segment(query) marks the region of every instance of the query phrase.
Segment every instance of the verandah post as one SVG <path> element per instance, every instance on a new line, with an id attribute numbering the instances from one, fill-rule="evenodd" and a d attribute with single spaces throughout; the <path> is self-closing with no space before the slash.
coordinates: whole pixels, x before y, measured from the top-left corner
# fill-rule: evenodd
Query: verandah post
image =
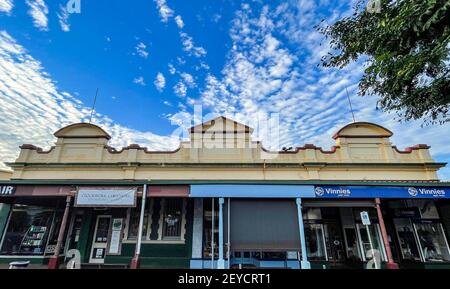
<path id="1" fill-rule="evenodd" d="M 300 239 L 301 251 L 301 262 L 300 260 L 301 269 L 311 269 L 311 267 L 310 263 L 307 258 L 306 242 L 304 228 L 302 210 L 302 203 L 301 198 L 296 198 L 297 209 L 298 217 L 298 222 Z"/>
<path id="2" fill-rule="evenodd" d="M 143 188 L 141 205 L 141 209 L 139 223 L 138 233 L 136 245 L 135 250 L 135 254 L 131 261 L 130 268 L 133 269 L 138 269 L 140 265 L 140 260 L 139 260 L 142 241 L 142 236 L 144 219 L 145 211 L 145 206 L 147 191 L 147 184 L 144 184 Z"/>
<path id="3" fill-rule="evenodd" d="M 223 212 L 224 198 L 222 197 L 223 198 L 219 198 L 219 241 L 218 239 L 219 247 L 219 253 L 218 264 L 217 268 L 220 269 L 225 269 L 224 252 L 224 245 L 223 241 L 224 235 L 223 216 Z"/>
<path id="4" fill-rule="evenodd" d="M 398 264 L 394 262 L 388 238 L 387 232 L 384 221 L 380 206 L 380 198 L 375 198 L 375 207 L 377 212 L 380 229 L 385 249 L 386 250 L 387 260 L 386 268 L 389 269 L 399 269 L 399 268 Z"/>
<path id="5" fill-rule="evenodd" d="M 53 256 L 50 259 L 48 265 L 48 269 L 58 269 L 59 265 L 59 255 L 62 245 L 64 237 L 64 233 L 66 228 L 68 216 L 69 216 L 70 207 L 71 199 L 71 195 L 66 196 L 66 204 L 63 216 L 59 230 L 57 242 L 54 252 Z"/>

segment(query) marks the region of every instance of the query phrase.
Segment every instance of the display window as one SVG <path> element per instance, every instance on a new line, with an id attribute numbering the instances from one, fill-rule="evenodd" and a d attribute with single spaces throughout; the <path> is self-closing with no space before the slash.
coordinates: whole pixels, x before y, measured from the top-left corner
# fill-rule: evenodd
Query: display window
<path id="1" fill-rule="evenodd" d="M 55 209 L 47 208 L 16 204 L 13 207 L 9 219 L 8 225 L 4 235 L 1 247 L 1 255 L 44 255 L 49 239 L 49 234 L 53 240 L 54 233 L 51 234 L 52 221 L 54 220 Z"/>
<path id="2" fill-rule="evenodd" d="M 162 214 L 163 218 L 162 219 L 163 224 L 162 231 L 162 240 L 179 240 L 181 239 L 183 208 L 183 199 L 177 198 L 170 198 L 164 199 L 162 209 L 163 213 Z"/>
<path id="3" fill-rule="evenodd" d="M 218 238 L 219 212 L 219 208 L 218 199 L 205 199 L 204 204 L 203 229 L 203 257 L 207 259 L 218 258 L 219 253 L 218 248 Z"/>
<path id="4" fill-rule="evenodd" d="M 141 200 L 139 199 L 135 208 L 129 208 L 128 210 L 127 219 L 127 230 L 126 239 L 129 240 L 136 240 L 137 238 L 139 227 L 140 216 L 141 210 Z M 150 202 L 146 202 L 146 206 L 144 214 L 144 221 L 142 235 L 145 240 L 147 233 L 148 224 L 149 220 Z"/>
<path id="5" fill-rule="evenodd" d="M 424 261 L 427 262 L 450 262 L 450 253 L 448 244 L 443 231 L 442 224 L 438 223 L 430 223 L 426 224 L 422 223 L 423 224 L 415 224 L 417 234 Z"/>
<path id="6" fill-rule="evenodd" d="M 400 200 L 388 202 L 388 205 L 394 218 L 393 220 L 401 254 L 403 260 L 411 261 L 432 262 L 450 262 L 450 252 L 449 247 L 442 224 L 439 217 L 438 211 L 433 200 Z"/>
<path id="7" fill-rule="evenodd" d="M 184 229 L 186 210 L 186 199 L 182 198 L 152 198 L 147 200 L 144 215 L 142 235 L 144 241 L 177 241 L 184 241 Z M 127 216 L 127 221 L 125 239 L 127 241 L 135 241 L 137 238 L 139 227 L 141 208 L 141 201 L 139 200 L 136 207 L 128 209 Z"/>

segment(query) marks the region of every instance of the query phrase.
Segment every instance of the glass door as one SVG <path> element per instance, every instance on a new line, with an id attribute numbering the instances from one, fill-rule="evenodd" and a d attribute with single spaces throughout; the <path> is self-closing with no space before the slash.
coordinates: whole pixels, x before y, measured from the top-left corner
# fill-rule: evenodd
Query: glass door
<path id="1" fill-rule="evenodd" d="M 343 246 L 343 238 L 340 226 L 338 223 L 324 223 L 324 231 L 326 248 L 328 260 L 333 263 L 343 263 L 345 260 L 345 254 Z"/>
<path id="2" fill-rule="evenodd" d="M 379 252 L 382 261 L 386 261 L 384 246 L 383 241 L 382 243 L 381 235 L 378 224 L 372 224 L 368 226 L 368 231 L 366 226 L 362 224 L 357 224 L 358 234 L 360 242 L 361 250 L 363 252 L 362 257 L 364 262 L 372 259 L 372 248 Z M 368 234 L 370 234 L 370 239 L 368 235 Z"/>
<path id="3" fill-rule="evenodd" d="M 90 258 L 90 263 L 100 263 L 100 264 L 104 263 L 104 258 L 105 258 L 108 241 L 111 218 L 111 215 L 99 215 L 97 217 L 95 229 L 93 238 L 92 243 Z"/>
<path id="4" fill-rule="evenodd" d="M 417 245 L 417 241 L 414 232 L 413 224 L 411 223 L 410 219 L 406 218 L 398 218 L 394 219 L 394 223 L 399 244 L 401 256 L 403 260 L 414 261 L 420 261 L 421 259 L 419 249 Z"/>

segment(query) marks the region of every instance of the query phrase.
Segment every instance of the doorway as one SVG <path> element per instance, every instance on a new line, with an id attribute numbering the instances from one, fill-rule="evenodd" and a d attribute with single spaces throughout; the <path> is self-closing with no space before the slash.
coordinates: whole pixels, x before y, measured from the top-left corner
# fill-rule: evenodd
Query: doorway
<path id="1" fill-rule="evenodd" d="M 107 248 L 108 242 L 109 230 L 110 232 L 111 215 L 98 215 L 96 221 L 94 233 L 92 241 L 91 251 L 90 256 L 89 263 L 99 264 L 103 264 Z"/>

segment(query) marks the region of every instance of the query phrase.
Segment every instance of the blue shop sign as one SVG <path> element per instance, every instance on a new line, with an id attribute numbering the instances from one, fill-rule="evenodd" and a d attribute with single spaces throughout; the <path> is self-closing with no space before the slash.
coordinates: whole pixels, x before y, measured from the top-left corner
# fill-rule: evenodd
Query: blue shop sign
<path id="1" fill-rule="evenodd" d="M 434 198 L 432 199 L 450 198 L 450 188 L 446 187 L 392 187 L 370 186 L 328 186 L 315 186 L 315 197 L 318 198 Z"/>

